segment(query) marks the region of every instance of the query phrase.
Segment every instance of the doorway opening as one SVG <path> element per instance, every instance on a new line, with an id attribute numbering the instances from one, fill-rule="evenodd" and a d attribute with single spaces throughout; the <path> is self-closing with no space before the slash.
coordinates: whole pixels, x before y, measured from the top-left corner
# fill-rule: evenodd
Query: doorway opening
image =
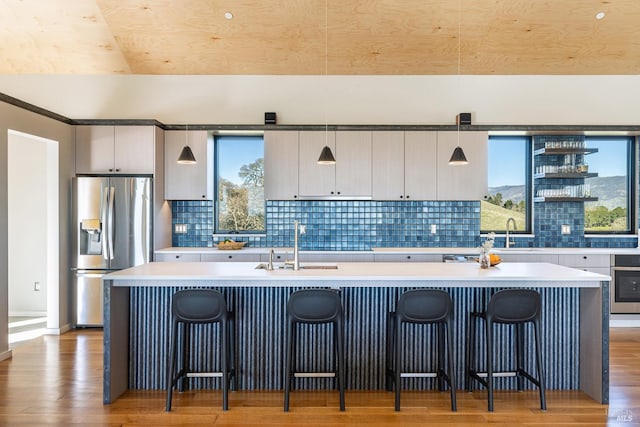
<path id="1" fill-rule="evenodd" d="M 12 130 L 8 130 L 8 194 L 8 290 L 9 342 L 10 346 L 46 333 L 48 329 L 57 329 L 59 321 L 59 239 L 58 142 Z"/>

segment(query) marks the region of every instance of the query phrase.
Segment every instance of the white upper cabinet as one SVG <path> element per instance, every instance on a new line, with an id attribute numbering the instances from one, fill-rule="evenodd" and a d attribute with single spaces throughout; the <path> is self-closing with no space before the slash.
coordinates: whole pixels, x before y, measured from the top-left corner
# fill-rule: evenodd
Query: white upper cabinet
<path id="1" fill-rule="evenodd" d="M 405 180 L 405 198 L 412 200 L 434 200 L 437 198 L 436 183 L 437 181 L 436 132 L 432 131 L 407 131 L 405 134 L 405 145 L 404 156 L 405 172 L 404 176 Z"/>
<path id="2" fill-rule="evenodd" d="M 401 200 L 405 198 L 405 190 L 404 192 L 405 178 L 404 131 L 377 131 L 372 133 L 372 196 L 374 200 Z"/>
<path id="3" fill-rule="evenodd" d="M 299 136 L 299 196 L 307 198 L 371 198 L 371 131 L 328 131 L 300 131 Z M 322 150 L 325 145 L 329 146 L 336 159 L 336 165 L 317 164 L 317 161 Z"/>
<path id="4" fill-rule="evenodd" d="M 155 126 L 76 126 L 76 173 L 81 174 L 153 174 L 155 166 Z"/>
<path id="5" fill-rule="evenodd" d="M 324 197 L 335 196 L 335 165 L 318 164 L 317 161 L 324 146 L 329 146 L 335 157 L 336 154 L 335 137 L 335 132 L 331 131 L 300 131 L 299 134 L 299 195 L 302 197 Z"/>
<path id="6" fill-rule="evenodd" d="M 213 200 L 213 189 L 214 185 L 213 170 L 213 142 L 209 137 L 207 131 L 165 131 L 165 175 L 164 198 L 168 200 Z M 197 164 L 178 164 L 177 160 L 183 148 L 187 142 L 193 153 Z"/>
<path id="7" fill-rule="evenodd" d="M 335 180 L 336 184 L 335 192 L 337 196 L 342 197 L 365 198 L 371 198 L 372 192 L 372 132 L 368 131 L 336 131 L 336 150 L 334 153 L 336 160 L 335 170 L 336 176 Z"/>
<path id="8" fill-rule="evenodd" d="M 436 198 L 436 133 L 425 131 L 380 131 L 373 133 L 373 162 L 373 200 L 432 200 Z"/>
<path id="9" fill-rule="evenodd" d="M 298 196 L 298 166 L 299 152 L 298 147 L 299 141 L 299 133 L 296 131 L 265 131 L 264 136 L 264 188 L 266 200 L 295 200 Z"/>
<path id="10" fill-rule="evenodd" d="M 454 131 L 437 132 L 437 200 L 482 200 L 488 191 L 487 162 L 488 133 L 481 131 L 460 132 L 460 144 L 469 163 L 465 165 L 449 165 L 448 162 L 458 142 L 458 132 Z"/>

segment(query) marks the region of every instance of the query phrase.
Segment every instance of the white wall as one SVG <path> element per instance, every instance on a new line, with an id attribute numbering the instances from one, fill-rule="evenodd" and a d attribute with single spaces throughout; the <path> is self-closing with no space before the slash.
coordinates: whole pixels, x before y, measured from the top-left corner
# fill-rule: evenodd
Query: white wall
<path id="1" fill-rule="evenodd" d="M 57 245 L 58 237 L 57 227 L 58 223 L 57 181 L 58 167 L 57 145 L 55 141 L 47 140 L 9 130 L 8 143 L 8 280 L 9 316 L 47 315 L 47 294 L 50 281 L 53 289 L 58 290 L 58 277 L 57 273 L 58 257 Z M 34 289 L 37 281 L 40 290 Z M 26 161 L 30 167 L 24 167 Z"/>
<path id="2" fill-rule="evenodd" d="M 49 318 L 54 320 L 47 325 L 50 332 L 59 333 L 70 329 L 70 277 L 69 273 L 70 231 L 70 185 L 75 166 L 73 128 L 69 125 L 24 110 L 11 105 L 0 102 L 0 360 L 9 357 L 11 353 L 8 349 L 8 330 L 7 326 L 8 302 L 8 186 L 7 176 L 8 131 L 13 130 L 53 140 L 58 141 L 59 159 L 58 191 L 59 195 L 59 238 L 57 250 L 58 254 L 59 286 L 57 297 L 58 301 L 52 313 L 50 306 Z M 30 164 L 27 159 L 23 167 L 29 168 Z"/>
<path id="3" fill-rule="evenodd" d="M 265 111 L 276 111 L 279 124 L 402 124 L 453 125 L 458 112 L 472 112 L 474 125 L 632 125 L 638 122 L 638 100 L 640 96 L 640 76 L 327 76 L 157 76 L 123 75 L 0 75 L 0 92 L 73 119 L 156 119 L 165 124 L 197 123 L 202 124 L 263 124 Z"/>

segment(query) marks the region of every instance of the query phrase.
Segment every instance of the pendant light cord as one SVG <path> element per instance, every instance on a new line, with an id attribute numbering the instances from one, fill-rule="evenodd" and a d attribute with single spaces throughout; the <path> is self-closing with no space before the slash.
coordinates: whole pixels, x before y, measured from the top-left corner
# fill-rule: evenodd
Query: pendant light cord
<path id="1" fill-rule="evenodd" d="M 458 23 L 457 21 L 458 27 L 458 47 L 457 51 L 458 59 L 457 63 L 458 85 L 460 90 L 461 68 L 461 0 L 458 0 L 458 9 L 457 13 Z M 461 146 L 460 145 L 460 116 L 458 115 L 456 119 L 457 125 L 457 147 Z"/>
<path id="2" fill-rule="evenodd" d="M 328 0 L 325 0 L 325 89 L 325 137 L 325 146 L 329 145 L 328 144 Z"/>

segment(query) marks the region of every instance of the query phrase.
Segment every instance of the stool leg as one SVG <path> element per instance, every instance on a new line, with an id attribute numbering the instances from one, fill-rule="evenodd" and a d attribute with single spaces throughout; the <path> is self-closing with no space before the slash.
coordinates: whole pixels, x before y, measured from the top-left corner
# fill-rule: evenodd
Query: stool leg
<path id="1" fill-rule="evenodd" d="M 400 401 L 401 379 L 401 364 L 402 356 L 401 352 L 402 348 L 402 322 L 396 319 L 394 324 L 395 328 L 395 337 L 394 344 L 395 348 L 394 361 L 394 368 L 395 396 L 395 411 L 400 411 Z"/>
<path id="2" fill-rule="evenodd" d="M 177 327 L 178 329 L 177 321 L 174 320 L 171 327 L 171 337 L 170 350 L 168 356 L 166 384 L 167 395 L 166 400 L 166 406 L 165 410 L 168 412 L 171 411 L 172 397 L 172 392 L 174 380 L 176 360 L 177 350 Z"/>
<path id="3" fill-rule="evenodd" d="M 337 352 L 338 370 L 338 383 L 340 398 L 340 411 L 345 411 L 345 368 L 344 345 L 344 327 L 341 318 L 334 323 L 336 331 L 334 335 L 337 337 L 337 344 L 336 348 Z"/>
<path id="4" fill-rule="evenodd" d="M 395 350 L 395 346 L 394 339 L 395 341 L 394 326 L 393 324 L 394 320 L 393 312 L 390 312 L 387 319 L 386 348 L 386 353 L 385 357 L 386 361 L 385 382 L 385 389 L 388 391 L 392 391 L 393 383 L 393 353 Z"/>
<path id="5" fill-rule="evenodd" d="M 229 362 L 228 357 L 229 353 L 228 330 L 229 327 L 227 319 L 223 319 L 220 323 L 220 333 L 219 335 L 221 340 L 220 359 L 222 377 L 223 411 L 228 411 L 228 399 L 229 377 Z"/>
<path id="6" fill-rule="evenodd" d="M 190 371 L 189 362 L 189 356 L 188 347 L 190 340 L 190 325 L 183 322 L 182 327 L 183 331 L 181 343 L 182 346 L 181 351 L 181 362 L 178 371 L 180 375 L 180 379 L 178 384 L 178 388 L 179 392 L 184 392 L 188 386 L 186 373 Z"/>
<path id="7" fill-rule="evenodd" d="M 466 334 L 466 341 L 465 364 L 465 388 L 468 392 L 472 392 L 471 383 L 472 378 L 471 373 L 473 369 L 471 364 L 474 359 L 475 361 L 475 316 L 470 313 L 468 319 Z"/>
<path id="8" fill-rule="evenodd" d="M 438 388 L 441 392 L 445 390 L 444 380 L 441 374 L 445 372 L 445 323 L 439 323 L 436 328 L 437 342 L 437 346 L 438 362 L 436 371 L 437 373 Z"/>
<path id="9" fill-rule="evenodd" d="M 486 352 L 487 374 L 488 407 L 488 412 L 493 412 L 493 363 L 492 359 L 493 341 L 493 324 L 490 319 L 486 319 L 485 325 L 486 327 Z"/>
<path id="10" fill-rule="evenodd" d="M 294 333 L 294 322 L 288 318 L 286 326 L 285 353 L 285 360 L 284 383 L 284 411 L 287 412 L 289 411 L 289 396 L 291 385 L 292 359 L 292 344 Z"/>
<path id="11" fill-rule="evenodd" d="M 230 369 L 229 373 L 231 380 L 230 386 L 233 391 L 238 390 L 238 373 L 236 357 L 236 337 L 235 320 L 234 313 L 230 313 L 229 320 L 229 365 Z"/>
<path id="12" fill-rule="evenodd" d="M 539 389 L 541 405 L 541 409 L 546 411 L 545 385 L 544 376 L 544 370 L 542 364 L 542 358 L 540 341 L 539 332 L 539 320 L 535 319 L 533 323 L 534 330 L 534 334 L 536 350 L 536 359 L 538 374 Z"/>
<path id="13" fill-rule="evenodd" d="M 450 391 L 451 399 L 451 410 L 456 413 L 457 410 L 455 372 L 453 357 L 453 331 L 451 321 L 451 319 L 447 319 L 444 325 L 446 333 L 447 350 L 448 360 L 448 374 Z"/>
<path id="14" fill-rule="evenodd" d="M 524 347 L 524 324 L 516 324 L 514 334 L 515 333 L 514 341 L 515 341 L 516 372 L 517 390 L 522 392 L 524 384 L 524 379 L 521 372 L 524 372 L 524 357 L 523 353 Z"/>

